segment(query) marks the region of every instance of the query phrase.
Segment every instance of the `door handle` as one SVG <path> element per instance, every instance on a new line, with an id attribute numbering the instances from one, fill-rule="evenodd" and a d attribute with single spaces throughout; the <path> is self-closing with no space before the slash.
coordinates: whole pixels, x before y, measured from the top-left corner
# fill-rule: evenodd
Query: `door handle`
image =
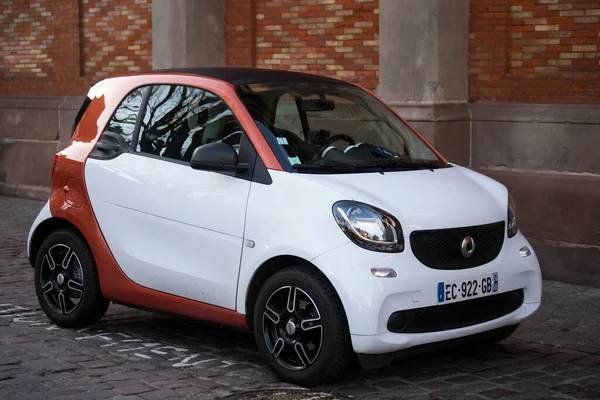
<path id="1" fill-rule="evenodd" d="M 119 156 L 120 154 L 127 153 L 130 148 L 130 144 L 125 140 L 121 134 L 109 131 L 105 131 L 100 137 L 96 143 L 90 157 L 102 160 L 112 159 Z"/>

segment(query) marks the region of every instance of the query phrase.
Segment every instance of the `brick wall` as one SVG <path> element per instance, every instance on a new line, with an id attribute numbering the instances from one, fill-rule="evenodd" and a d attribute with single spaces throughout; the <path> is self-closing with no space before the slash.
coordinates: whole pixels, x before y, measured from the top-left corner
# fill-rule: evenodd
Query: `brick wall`
<path id="1" fill-rule="evenodd" d="M 476 101 L 555 103 L 600 103 L 600 1 L 592 0 L 471 0 L 470 32 L 470 67 L 469 71 L 470 99 Z"/>
<path id="2" fill-rule="evenodd" d="M 227 64 L 234 66 L 256 66 L 262 68 L 286 69 L 327 75 L 358 83 L 371 90 L 375 90 L 379 79 L 379 0 L 226 0 L 226 28 Z"/>
<path id="3" fill-rule="evenodd" d="M 255 44 L 256 30 L 256 22 L 254 0 L 226 0 L 225 25 L 226 66 L 249 67 L 254 67 L 256 63 L 256 48 Z"/>
<path id="4" fill-rule="evenodd" d="M 3 77 L 5 79 L 19 76 L 31 78 L 43 78 L 53 73 L 54 65 L 51 51 L 54 41 L 54 36 L 50 24 L 41 22 L 52 22 L 54 18 L 51 1 L 39 1 L 30 5 L 25 3 L 15 5 L 13 1 L 1 0 L 0 5 L 0 25 L 2 29 L 2 44 L 0 48 L 0 70 L 4 72 Z"/>
<path id="5" fill-rule="evenodd" d="M 104 76 L 132 71 L 151 69 L 151 0 L 36 0 L 32 1 L 12 0 L 0 0 L 0 93 L 26 95 L 80 95 L 86 93 L 91 84 Z"/>
<path id="6" fill-rule="evenodd" d="M 110 75 L 151 69 L 151 48 L 152 44 L 151 31 L 151 1 L 113 0 L 109 1 L 81 0 L 82 6 L 81 12 L 82 18 L 82 43 L 84 66 L 83 71 L 85 76 L 100 78 Z"/>

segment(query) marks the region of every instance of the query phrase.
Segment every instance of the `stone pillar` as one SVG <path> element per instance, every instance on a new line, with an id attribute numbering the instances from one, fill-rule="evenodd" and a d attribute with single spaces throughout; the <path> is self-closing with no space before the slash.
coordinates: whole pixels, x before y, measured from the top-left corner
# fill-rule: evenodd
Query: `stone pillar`
<path id="1" fill-rule="evenodd" d="M 380 0 L 380 82 L 377 93 L 396 109 L 408 120 L 450 160 L 465 166 L 470 164 L 470 131 L 468 106 L 469 10 L 469 0 Z"/>
<path id="2" fill-rule="evenodd" d="M 189 67 L 225 66 L 225 45 L 224 24 L 225 2 L 221 0 L 152 0 L 152 15 L 153 69 Z"/>

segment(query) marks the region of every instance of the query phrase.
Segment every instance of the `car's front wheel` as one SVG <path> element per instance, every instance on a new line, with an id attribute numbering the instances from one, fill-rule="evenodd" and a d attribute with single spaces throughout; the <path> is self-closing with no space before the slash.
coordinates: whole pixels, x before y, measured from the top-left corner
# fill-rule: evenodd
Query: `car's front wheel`
<path id="1" fill-rule="evenodd" d="M 311 385 L 339 378 L 348 365 L 351 349 L 346 318 L 342 305 L 332 285 L 318 272 L 309 267 L 298 266 L 280 270 L 268 279 L 259 293 L 254 311 L 253 327 L 258 348 L 262 356 L 274 372 L 281 378 L 287 381 L 302 385 Z"/>
<path id="2" fill-rule="evenodd" d="M 69 328 L 80 328 L 94 324 L 104 315 L 109 303 L 101 294 L 98 275 L 95 262 L 91 251 L 87 243 L 78 232 L 68 229 L 52 232 L 44 241 L 38 250 L 35 265 L 35 287 L 37 296 L 42 309 L 51 321 L 62 327 Z"/>

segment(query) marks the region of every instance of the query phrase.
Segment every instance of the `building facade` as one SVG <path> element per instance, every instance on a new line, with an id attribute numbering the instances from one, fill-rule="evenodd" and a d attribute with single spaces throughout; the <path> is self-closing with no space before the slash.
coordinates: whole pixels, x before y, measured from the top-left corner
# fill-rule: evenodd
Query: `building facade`
<path id="1" fill-rule="evenodd" d="M 597 153 L 600 146 L 600 0 L 120 0 L 0 0 L 0 192 L 44 199 L 48 195 L 49 169 L 53 154 L 69 140 L 72 121 L 89 86 L 100 79 L 117 74 L 183 66 L 245 66 L 286 69 L 328 75 L 360 84 L 386 100 L 416 127 L 451 161 L 473 168 L 506 184 L 515 198 L 519 222 L 540 256 L 545 277 L 600 286 L 600 157 Z"/>

